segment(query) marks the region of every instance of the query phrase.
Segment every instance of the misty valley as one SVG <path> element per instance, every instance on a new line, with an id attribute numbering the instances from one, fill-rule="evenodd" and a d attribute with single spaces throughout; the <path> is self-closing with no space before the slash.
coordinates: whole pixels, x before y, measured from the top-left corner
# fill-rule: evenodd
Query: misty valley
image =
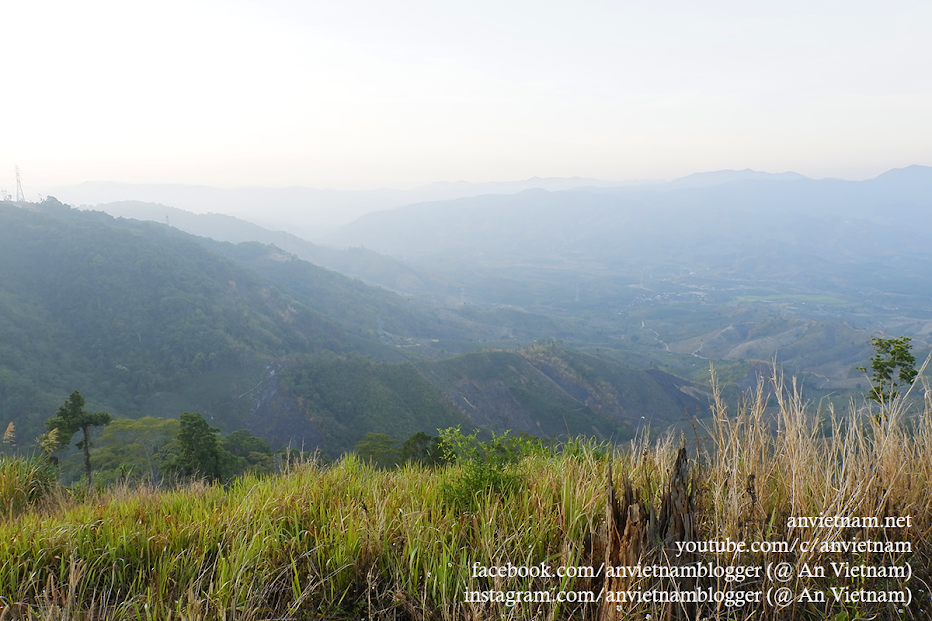
<path id="1" fill-rule="evenodd" d="M 924 360 L 932 331 L 932 281 L 927 238 L 932 169 L 915 166 L 862 182 L 708 173 L 657 187 L 537 189 L 456 198 L 371 212 L 312 243 L 287 232 L 269 230 L 242 219 L 214 213 L 201 215 L 158 204 L 125 200 L 79 211 L 50 197 L 41 203 L 4 203 L 0 215 L 3 341 L 0 345 L 0 408 L 4 425 L 13 423 L 22 452 L 44 431 L 43 423 L 71 390 L 80 390 L 93 407 L 120 419 L 157 421 L 196 411 L 225 435 L 244 428 L 276 450 L 291 447 L 335 458 L 377 433 L 395 454 L 410 436 L 455 427 L 487 433 L 508 431 L 554 440 L 582 435 L 617 443 L 631 439 L 642 429 L 656 432 L 708 418 L 711 367 L 727 401 L 734 404 L 776 365 L 782 375 L 796 378 L 809 399 L 840 405 L 862 398 L 870 383 L 862 368 L 871 355 L 871 335 L 908 335 L 919 358 Z M 108 444 L 144 441 L 146 426 L 118 435 L 105 432 L 94 449 L 105 458 Z M 76 450 L 65 470 L 79 477 Z"/>

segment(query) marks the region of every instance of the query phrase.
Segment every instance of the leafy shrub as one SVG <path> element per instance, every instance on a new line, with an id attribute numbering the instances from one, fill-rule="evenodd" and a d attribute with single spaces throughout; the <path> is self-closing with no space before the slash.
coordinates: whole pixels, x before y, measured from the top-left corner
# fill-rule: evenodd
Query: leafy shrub
<path id="1" fill-rule="evenodd" d="M 463 511 L 473 509 L 480 504 L 485 496 L 491 494 L 506 498 L 523 488 L 524 479 L 518 468 L 522 457 L 544 451 L 540 442 L 537 438 L 509 436 L 507 431 L 501 435 L 494 434 L 489 442 L 477 440 L 478 432 L 466 435 L 457 427 L 440 431 L 441 445 L 446 460 L 460 467 L 449 469 L 447 478 L 441 485 L 442 498 L 448 504 Z"/>

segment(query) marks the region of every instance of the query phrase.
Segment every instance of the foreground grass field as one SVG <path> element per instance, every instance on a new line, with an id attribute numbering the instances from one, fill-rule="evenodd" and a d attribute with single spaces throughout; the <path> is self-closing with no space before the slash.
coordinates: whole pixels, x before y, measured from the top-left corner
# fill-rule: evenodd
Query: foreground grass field
<path id="1" fill-rule="evenodd" d="M 723 618 L 746 619 L 928 619 L 932 544 L 932 404 L 927 393 L 924 411 L 910 413 L 898 402 L 882 415 L 861 410 L 837 416 L 811 407 L 792 391 L 777 391 L 770 417 L 762 386 L 737 413 L 715 404 L 715 426 L 697 452 L 681 452 L 682 439 L 642 439 L 614 450 L 580 441 L 550 451 L 519 442 L 513 461 L 478 451 L 445 468 L 377 471 L 350 455 L 334 465 L 301 464 L 278 476 L 240 479 L 228 487 L 193 484 L 179 489 L 119 488 L 81 498 L 49 484 L 40 465 L 6 459 L 0 468 L 0 488 L 5 514 L 0 522 L 0 619 L 602 619 Z M 712 576 L 685 578 L 610 575 L 605 566 L 644 565 L 751 568 L 740 580 Z M 623 591 L 677 590 L 723 592 L 719 603 L 614 602 Z M 700 549 L 677 556 L 677 541 L 726 540 L 730 542 L 794 542 L 794 550 L 704 552 Z M 790 516 L 910 517 L 879 528 L 834 524 L 790 529 Z M 909 593 L 909 602 L 867 601 L 853 593 Z M 835 566 L 884 568 L 885 576 L 836 574 Z M 760 593 L 761 601 L 728 606 L 738 591 Z M 569 571 L 577 576 L 511 575 L 556 572 L 561 567 L 595 568 Z M 778 588 L 790 589 L 791 600 L 774 602 Z M 858 542 L 881 542 L 882 551 L 866 550 Z M 485 567 L 505 567 L 504 576 L 488 576 Z"/>

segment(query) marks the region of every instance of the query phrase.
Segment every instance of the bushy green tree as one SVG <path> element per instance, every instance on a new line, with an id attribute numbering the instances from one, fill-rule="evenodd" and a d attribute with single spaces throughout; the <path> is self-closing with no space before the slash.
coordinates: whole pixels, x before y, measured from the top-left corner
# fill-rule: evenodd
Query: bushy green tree
<path id="1" fill-rule="evenodd" d="M 105 412 L 91 413 L 83 409 L 86 402 L 79 391 L 74 391 L 58 410 L 56 416 L 46 420 L 45 425 L 50 432 L 57 429 L 58 437 L 62 444 L 67 444 L 78 431 L 82 431 L 82 439 L 74 445 L 83 451 L 86 475 L 89 487 L 92 483 L 92 469 L 90 456 L 91 438 L 91 427 L 108 425 L 112 420 L 110 414 Z"/>
<path id="2" fill-rule="evenodd" d="M 238 429 L 222 439 L 223 447 L 236 457 L 241 459 L 245 470 L 260 474 L 272 472 L 273 468 L 272 452 L 268 443 L 245 429 Z"/>
<path id="3" fill-rule="evenodd" d="M 447 462 L 441 443 L 440 436 L 432 436 L 422 431 L 414 434 L 405 441 L 402 446 L 400 455 L 402 463 L 415 463 L 427 466 L 436 466 Z"/>
<path id="4" fill-rule="evenodd" d="M 360 458 L 379 468 L 391 468 L 397 466 L 399 461 L 399 457 L 395 440 L 386 434 L 378 433 L 367 433 L 365 437 L 356 444 L 355 449 Z"/>
<path id="5" fill-rule="evenodd" d="M 178 454 L 166 460 L 164 468 L 170 473 L 186 477 L 203 477 L 215 481 L 229 478 L 237 471 L 238 458 L 224 448 L 218 435 L 218 429 L 210 427 L 201 414 L 186 412 L 180 415 L 180 424 L 177 437 Z"/>
<path id="6" fill-rule="evenodd" d="M 911 352 L 911 337 L 902 337 L 886 339 L 877 337 L 871 338 L 871 343 L 876 352 L 871 361 L 871 374 L 872 388 L 866 397 L 881 404 L 888 403 L 899 395 L 896 389 L 899 385 L 910 385 L 916 377 L 918 372 L 915 368 L 916 359 Z M 866 368 L 860 366 L 859 370 L 866 373 Z"/>
<path id="7" fill-rule="evenodd" d="M 177 445 L 176 439 L 179 428 L 179 420 L 146 416 L 137 420 L 121 418 L 114 419 L 104 430 L 96 442 L 93 456 L 97 472 L 97 479 L 102 482 L 112 481 L 125 477 L 147 479 L 152 482 L 158 482 L 161 466 Z"/>

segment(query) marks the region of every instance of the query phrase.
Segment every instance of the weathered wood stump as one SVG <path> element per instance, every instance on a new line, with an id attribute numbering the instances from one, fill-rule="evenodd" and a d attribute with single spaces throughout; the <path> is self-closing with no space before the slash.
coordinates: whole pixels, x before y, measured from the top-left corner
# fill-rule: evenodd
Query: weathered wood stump
<path id="1" fill-rule="evenodd" d="M 608 467 L 606 493 L 604 544 L 605 567 L 652 565 L 689 564 L 693 560 L 691 555 L 675 556 L 675 542 L 693 540 L 695 521 L 693 499 L 693 489 L 690 484 L 687 452 L 684 446 L 679 451 L 661 500 L 661 510 L 659 521 L 644 494 L 636 494 L 627 476 L 623 477 L 621 498 L 616 494 L 611 462 Z M 604 578 L 604 593 L 624 591 L 645 586 L 642 579 L 618 575 Z M 669 620 L 695 619 L 695 605 L 671 604 L 662 605 L 661 619 Z M 600 621 L 618 621 L 630 615 L 623 605 L 620 610 L 615 603 L 603 601 L 599 617 Z M 677 589 L 689 590 L 694 588 L 693 580 L 681 580 L 675 583 L 671 581 L 650 585 L 663 590 Z M 640 579 L 641 585 L 635 585 Z"/>

